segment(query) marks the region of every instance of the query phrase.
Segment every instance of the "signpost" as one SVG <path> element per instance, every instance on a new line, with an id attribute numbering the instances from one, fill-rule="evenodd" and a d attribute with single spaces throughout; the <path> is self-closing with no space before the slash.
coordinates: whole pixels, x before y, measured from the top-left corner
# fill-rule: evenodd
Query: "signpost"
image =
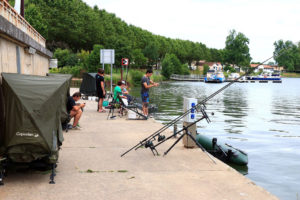
<path id="1" fill-rule="evenodd" d="M 102 63 L 103 67 L 103 71 L 104 69 L 104 64 L 111 64 L 111 91 L 110 91 L 112 94 L 112 74 L 113 68 L 112 64 L 113 65 L 115 61 L 115 50 L 113 49 L 101 49 L 100 52 L 100 63 Z"/>
<path id="2" fill-rule="evenodd" d="M 121 78 L 123 81 L 123 66 L 126 66 L 126 72 L 127 70 L 126 75 L 126 80 L 127 82 L 128 69 L 129 59 L 127 58 L 122 58 L 121 62 L 122 66 L 121 73 Z"/>

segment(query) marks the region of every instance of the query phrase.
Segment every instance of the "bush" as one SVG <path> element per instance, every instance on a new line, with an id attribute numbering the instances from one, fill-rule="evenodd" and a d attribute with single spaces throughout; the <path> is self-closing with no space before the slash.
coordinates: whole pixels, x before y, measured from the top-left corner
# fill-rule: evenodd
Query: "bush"
<path id="1" fill-rule="evenodd" d="M 224 71 L 231 71 L 229 72 L 233 73 L 237 71 L 232 67 L 228 65 L 224 67 Z"/>
<path id="2" fill-rule="evenodd" d="M 112 76 L 112 80 L 113 84 L 117 84 L 117 82 L 121 80 L 121 75 L 119 74 L 115 74 L 115 72 Z M 105 75 L 104 79 L 105 77 L 105 82 L 109 82 L 109 86 L 110 84 L 111 75 L 109 74 L 110 75 Z"/>
<path id="3" fill-rule="evenodd" d="M 144 73 L 138 70 L 132 70 L 128 73 L 130 73 L 132 84 L 135 86 L 137 86 L 141 84 L 141 80 L 144 74 Z"/>
<path id="4" fill-rule="evenodd" d="M 61 49 L 59 48 L 55 50 L 53 58 L 59 59 L 58 60 L 58 65 L 59 69 L 60 67 L 69 66 L 73 66 L 77 65 L 78 61 L 77 55 L 73 53 L 68 49 Z"/>
<path id="5" fill-rule="evenodd" d="M 185 75 L 189 75 L 190 74 L 190 70 L 189 69 L 188 64 L 185 64 L 181 65 L 182 70 L 182 74 Z"/>
<path id="6" fill-rule="evenodd" d="M 203 68 L 204 66 L 203 71 L 203 75 L 206 75 L 209 69 L 209 66 L 206 64 L 204 64 Z"/>
<path id="7" fill-rule="evenodd" d="M 90 54 L 89 53 L 86 63 L 87 61 L 87 68 L 88 72 L 97 72 L 98 68 L 102 68 L 102 65 L 100 63 L 100 50 L 105 48 L 102 45 L 96 44 L 93 47 L 93 49 Z"/>
<path id="8" fill-rule="evenodd" d="M 54 68 L 49 70 L 50 73 L 57 73 L 66 74 L 70 74 L 74 77 L 80 77 L 81 73 L 83 69 L 82 66 L 72 66 L 74 67 L 69 66 L 65 66 L 65 67 L 58 68 Z"/>

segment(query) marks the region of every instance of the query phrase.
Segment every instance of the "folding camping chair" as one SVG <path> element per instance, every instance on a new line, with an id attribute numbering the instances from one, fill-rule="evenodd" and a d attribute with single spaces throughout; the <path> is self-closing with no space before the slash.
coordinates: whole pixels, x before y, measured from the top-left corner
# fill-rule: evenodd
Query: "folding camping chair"
<path id="1" fill-rule="evenodd" d="M 115 116 L 114 115 L 114 109 L 119 108 L 120 108 L 120 115 L 123 116 L 125 110 L 129 110 L 132 111 L 137 114 L 138 118 L 136 118 L 142 120 L 146 120 L 149 118 L 143 114 L 138 108 L 136 105 L 126 105 L 123 100 L 120 96 L 119 94 L 117 97 L 117 100 L 118 98 L 119 102 L 113 99 L 113 100 L 110 104 L 110 111 L 109 111 L 107 119 L 111 119 L 117 117 Z M 111 114 L 111 118 L 110 116 Z"/>

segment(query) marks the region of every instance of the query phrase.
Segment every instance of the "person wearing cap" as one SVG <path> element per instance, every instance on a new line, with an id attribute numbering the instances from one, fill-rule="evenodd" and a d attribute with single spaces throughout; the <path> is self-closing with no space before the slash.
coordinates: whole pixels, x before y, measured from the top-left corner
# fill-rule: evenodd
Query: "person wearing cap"
<path id="1" fill-rule="evenodd" d="M 125 82 L 123 81 L 118 81 L 117 85 L 114 89 L 114 94 L 113 99 L 117 102 L 119 102 L 118 95 L 122 98 L 126 98 L 126 96 L 124 96 L 122 92 L 122 88 L 126 87 L 125 86 Z"/>
<path id="2" fill-rule="evenodd" d="M 124 85 L 124 87 L 120 89 L 122 89 L 122 93 L 124 97 L 125 95 L 128 101 L 128 104 L 130 104 L 133 99 L 133 98 L 130 94 L 129 96 L 129 91 L 127 90 L 127 86 L 125 81 L 122 81 L 122 85 Z"/>

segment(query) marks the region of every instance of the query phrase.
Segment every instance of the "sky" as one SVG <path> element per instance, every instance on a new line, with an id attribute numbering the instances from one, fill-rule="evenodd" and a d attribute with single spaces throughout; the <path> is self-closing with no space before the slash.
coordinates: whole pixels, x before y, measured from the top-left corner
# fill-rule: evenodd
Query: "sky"
<path id="1" fill-rule="evenodd" d="M 295 43 L 300 42 L 300 3 L 296 0 L 125 0 L 82 0 L 92 7 L 96 4 L 99 9 L 104 9 L 108 12 L 113 13 L 127 23 L 149 31 L 155 34 L 167 37 L 200 42 L 211 48 L 221 49 L 225 47 L 226 38 L 229 34 L 230 30 L 234 29 L 238 32 L 243 33 L 250 41 L 249 45 L 252 61 L 257 62 L 262 62 L 273 55 L 274 47 L 274 42 L 281 39 L 285 41 L 289 40 Z"/>

